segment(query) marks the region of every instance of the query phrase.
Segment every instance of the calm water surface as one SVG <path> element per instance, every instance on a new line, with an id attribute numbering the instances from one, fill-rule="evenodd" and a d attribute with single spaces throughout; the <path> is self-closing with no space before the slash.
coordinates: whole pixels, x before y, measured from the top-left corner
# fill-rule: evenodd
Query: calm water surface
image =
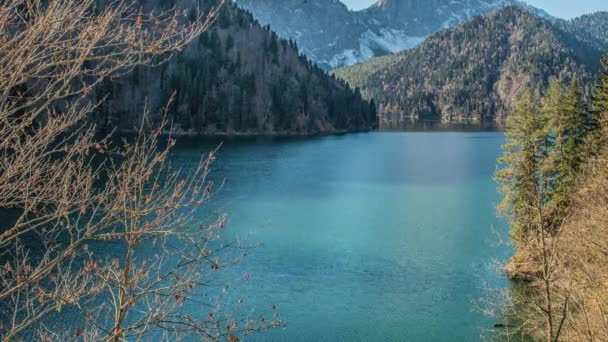
<path id="1" fill-rule="evenodd" d="M 213 177 L 226 180 L 225 186 L 215 201 L 229 216 L 229 235 L 260 246 L 225 277 L 233 292 L 243 299 L 249 315 L 268 313 L 275 304 L 288 327 L 265 334 L 245 337 L 248 341 L 479 341 L 482 329 L 491 327 L 493 322 L 475 308 L 486 287 L 507 287 L 509 282 L 495 268 L 495 261 L 506 259 L 512 252 L 510 247 L 499 244 L 495 239 L 508 228 L 496 215 L 494 208 L 499 198 L 492 177 L 504 134 L 496 132 L 428 133 L 407 132 L 358 134 L 306 139 L 242 139 L 225 141 L 215 165 Z M 183 167 L 193 164 L 217 142 L 181 138 L 175 151 L 174 162 Z M 242 281 L 244 273 L 252 275 L 249 281 Z"/>

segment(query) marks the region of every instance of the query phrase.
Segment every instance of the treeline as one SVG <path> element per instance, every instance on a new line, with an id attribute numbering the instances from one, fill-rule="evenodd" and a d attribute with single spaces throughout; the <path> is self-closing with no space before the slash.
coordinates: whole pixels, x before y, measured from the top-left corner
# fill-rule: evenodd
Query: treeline
<path id="1" fill-rule="evenodd" d="M 554 78 L 540 98 L 531 90 L 525 91 L 516 102 L 514 111 L 507 121 L 506 131 L 507 143 L 503 146 L 504 154 L 498 161 L 502 166 L 495 176 L 504 198 L 498 209 L 509 218 L 513 239 L 517 248 L 517 255 L 508 263 L 507 270 L 512 278 L 531 283 L 523 290 L 511 292 L 506 303 L 511 323 L 520 328 L 511 331 L 547 341 L 596 341 L 608 339 L 608 328 L 603 313 L 608 307 L 608 248 L 608 142 L 608 55 L 602 59 L 603 70 L 598 77 L 591 99 L 586 98 L 575 77 L 567 86 Z"/>
<path id="2" fill-rule="evenodd" d="M 504 120 L 513 107 L 512 99 L 525 88 L 530 87 L 538 91 L 546 87 L 551 76 L 568 81 L 576 74 L 581 84 L 586 86 L 592 83 L 592 76 L 599 68 L 598 62 L 603 51 L 598 46 L 608 47 L 597 39 L 590 43 L 592 34 L 585 34 L 586 40 L 577 38 L 585 31 L 581 25 L 577 25 L 579 34 L 565 30 L 552 21 L 541 18 L 517 7 L 508 7 L 495 13 L 476 17 L 462 25 L 433 35 L 417 48 L 395 55 L 380 58 L 360 65 L 338 70 L 336 74 L 354 87 L 360 87 L 364 97 L 377 99 L 380 114 L 422 119 L 429 119 L 456 122 L 491 122 L 497 120 Z M 605 17 L 599 14 L 584 20 L 598 26 L 600 22 L 608 22 Z M 564 26 L 575 27 L 574 23 L 565 22 Z M 583 92 L 587 94 L 590 90 L 584 88 Z"/>
<path id="3" fill-rule="evenodd" d="M 598 12 L 591 14 L 583 15 L 583 16 L 568 20 L 556 20 L 555 23 L 561 29 L 575 36 L 579 40 L 584 41 L 589 44 L 594 45 L 600 49 L 605 49 L 608 45 L 608 35 L 605 33 L 608 32 L 608 12 Z"/>
<path id="4" fill-rule="evenodd" d="M 113 82 L 99 95 L 113 94 L 99 114 L 98 123 L 106 127 L 119 127 L 127 129 L 137 126 L 141 119 L 140 109 L 145 101 L 149 103 L 153 113 L 161 112 L 161 107 L 173 99 L 168 111 L 176 129 L 187 132 L 213 133 L 265 133 L 310 134 L 339 131 L 367 130 L 375 128 L 377 122 L 375 106 L 362 98 L 361 94 L 322 70 L 297 51 L 298 47 L 294 41 L 280 39 L 268 26 L 262 27 L 249 13 L 238 8 L 234 2 L 228 0 L 222 8 L 213 27 L 171 61 L 155 69 L 137 68 L 126 81 L 119 83 Z M 210 0 L 192 1 L 188 20 L 197 20 L 196 13 L 200 4 L 204 10 L 217 2 Z M 164 7 L 172 5 L 160 1 L 156 6 Z"/>

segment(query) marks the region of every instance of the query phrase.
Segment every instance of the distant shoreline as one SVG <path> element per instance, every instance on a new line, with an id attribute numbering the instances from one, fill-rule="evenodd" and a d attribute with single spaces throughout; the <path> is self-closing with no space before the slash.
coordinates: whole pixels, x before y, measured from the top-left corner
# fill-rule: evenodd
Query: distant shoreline
<path id="1" fill-rule="evenodd" d="M 162 132 L 162 136 L 185 137 L 204 137 L 208 138 L 221 137 L 315 137 L 322 136 L 341 135 L 355 133 L 366 133 L 378 131 L 377 129 L 371 129 L 367 130 L 338 130 L 322 132 L 291 132 L 287 131 L 269 132 L 229 132 L 225 131 L 209 132 L 198 132 L 178 130 L 172 131 L 166 130 Z M 121 129 L 114 131 L 120 135 L 133 135 L 138 134 L 136 130 Z"/>
<path id="2" fill-rule="evenodd" d="M 265 137 L 298 138 L 332 136 L 336 136 L 349 134 L 379 132 L 380 133 L 421 132 L 504 132 L 504 125 L 473 125 L 460 123 L 452 124 L 429 122 L 421 122 L 413 124 L 405 124 L 398 127 L 386 127 L 370 130 L 341 130 L 322 132 L 290 132 L 286 131 L 272 132 L 228 132 L 224 131 L 214 132 L 169 131 L 163 131 L 162 135 L 166 137 L 170 136 L 175 137 L 227 138 L 237 138 L 241 137 L 246 138 Z M 121 129 L 114 132 L 119 135 L 133 135 L 137 134 L 137 130 L 129 130 Z"/>

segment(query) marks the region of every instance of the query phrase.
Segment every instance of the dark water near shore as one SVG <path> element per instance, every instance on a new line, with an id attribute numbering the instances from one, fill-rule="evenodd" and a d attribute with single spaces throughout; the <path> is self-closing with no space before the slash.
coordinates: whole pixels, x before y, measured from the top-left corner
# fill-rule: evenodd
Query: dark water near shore
<path id="1" fill-rule="evenodd" d="M 460 132 L 495 132 L 504 131 L 505 127 L 505 122 L 481 122 L 477 123 L 463 122 L 444 122 L 439 119 L 435 120 L 430 119 L 420 120 L 395 120 L 381 121 L 380 130 L 386 132 Z"/>
<path id="2" fill-rule="evenodd" d="M 302 139 L 263 138 L 227 139 L 218 154 L 212 177 L 225 180 L 225 186 L 213 202 L 229 215 L 228 235 L 259 246 L 239 265 L 227 274 L 226 280 L 253 316 L 267 312 L 275 305 L 287 327 L 259 335 L 247 336 L 245 340 L 278 341 L 479 341 L 482 330 L 491 327 L 493 322 L 476 309 L 477 301 L 483 296 L 485 287 L 504 288 L 509 284 L 493 263 L 508 258 L 512 252 L 510 247 L 499 244 L 496 239 L 507 230 L 506 224 L 497 218 L 494 208 L 499 199 L 492 176 L 504 137 L 500 132 L 401 132 L 358 134 Z M 196 163 L 201 154 L 209 151 L 219 141 L 180 138 L 172 160 L 177 166 L 188 167 Z M 248 282 L 241 281 L 245 273 L 252 275 Z"/>

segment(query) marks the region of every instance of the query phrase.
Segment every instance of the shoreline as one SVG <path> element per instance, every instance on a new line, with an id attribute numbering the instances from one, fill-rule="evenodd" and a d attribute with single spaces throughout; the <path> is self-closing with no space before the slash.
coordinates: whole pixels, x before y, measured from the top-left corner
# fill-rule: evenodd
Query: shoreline
<path id="1" fill-rule="evenodd" d="M 319 132 L 291 132 L 287 131 L 271 132 L 228 132 L 224 131 L 216 132 L 167 131 L 162 131 L 162 136 L 167 137 L 169 136 L 181 138 L 185 137 L 200 138 L 261 138 L 266 137 L 289 138 L 307 138 L 344 135 L 348 134 L 367 133 L 371 133 L 375 132 L 380 133 L 419 132 L 504 132 L 504 127 L 492 127 L 481 125 L 458 125 L 446 127 L 429 126 L 421 125 L 413 125 L 409 126 L 396 128 L 382 128 L 362 130 L 339 130 Z M 113 132 L 120 135 L 136 135 L 138 132 L 132 129 L 120 129 Z M 98 131 L 103 133 L 112 131 L 103 129 Z"/>
<path id="2" fill-rule="evenodd" d="M 287 131 L 271 132 L 228 132 L 224 131 L 214 132 L 202 132 L 180 131 L 179 130 L 173 131 L 167 131 L 169 130 L 162 131 L 162 136 L 183 137 L 220 138 L 245 137 L 243 138 L 252 137 L 315 137 L 350 134 L 355 133 L 363 133 L 378 132 L 378 129 L 370 129 L 366 130 L 339 130 L 320 132 L 291 132 Z M 134 135 L 138 133 L 136 130 L 130 129 L 121 129 L 113 131 L 120 135 Z M 108 130 L 100 130 L 101 133 Z"/>

